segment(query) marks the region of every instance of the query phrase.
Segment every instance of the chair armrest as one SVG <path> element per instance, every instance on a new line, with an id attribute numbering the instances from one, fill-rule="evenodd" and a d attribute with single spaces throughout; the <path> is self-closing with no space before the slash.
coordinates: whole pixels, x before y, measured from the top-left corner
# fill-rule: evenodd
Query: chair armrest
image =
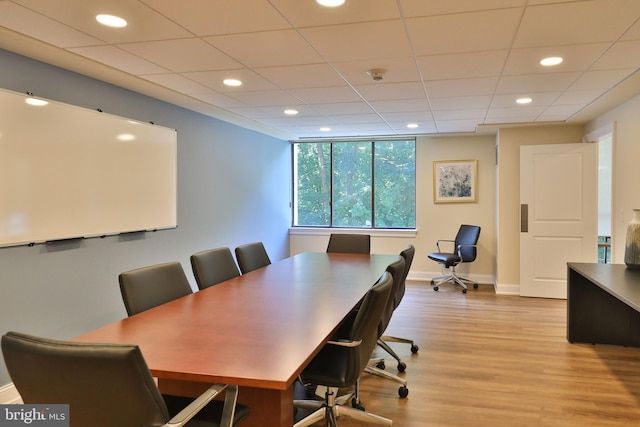
<path id="1" fill-rule="evenodd" d="M 453 243 L 456 241 L 454 240 L 444 239 L 440 239 L 436 241 L 436 245 L 438 250 L 438 252 L 442 252 L 440 248 L 440 242 L 448 242 Z"/>
<path id="2" fill-rule="evenodd" d="M 226 389 L 227 390 L 222 417 L 221 427 L 231 427 L 232 425 L 237 397 L 237 386 L 233 385 L 215 384 L 207 390 L 167 422 L 161 427 L 179 427 L 184 425 L 217 396 Z"/>
<path id="3" fill-rule="evenodd" d="M 362 340 L 353 341 L 345 340 L 333 341 L 329 340 L 331 341 L 327 341 L 327 344 L 345 347 L 355 347 L 359 346 L 362 342 Z"/>

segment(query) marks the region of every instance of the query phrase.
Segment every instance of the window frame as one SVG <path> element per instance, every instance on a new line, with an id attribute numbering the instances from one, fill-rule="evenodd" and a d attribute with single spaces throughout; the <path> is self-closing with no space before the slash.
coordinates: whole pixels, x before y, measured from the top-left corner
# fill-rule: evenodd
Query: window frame
<path id="1" fill-rule="evenodd" d="M 415 136 L 407 136 L 403 137 L 353 138 L 327 139 L 299 140 L 291 141 L 292 183 L 291 190 L 292 194 L 290 234 L 313 234 L 322 235 L 331 230 L 339 230 L 357 234 L 367 234 L 381 236 L 415 236 L 417 229 L 417 140 Z M 375 172 L 376 164 L 375 160 L 376 148 L 376 142 L 393 142 L 396 141 L 412 141 L 414 149 L 414 211 L 414 227 L 375 227 L 375 218 L 376 206 L 375 199 Z M 360 143 L 365 142 L 371 143 L 371 227 L 343 227 L 334 225 L 333 209 L 334 201 L 334 143 Z M 329 168 L 330 180 L 329 200 L 330 206 L 330 225 L 295 225 L 295 211 L 297 207 L 298 200 L 296 196 L 296 188 L 298 184 L 297 165 L 295 153 L 295 144 L 330 143 L 330 159 L 331 163 Z"/>

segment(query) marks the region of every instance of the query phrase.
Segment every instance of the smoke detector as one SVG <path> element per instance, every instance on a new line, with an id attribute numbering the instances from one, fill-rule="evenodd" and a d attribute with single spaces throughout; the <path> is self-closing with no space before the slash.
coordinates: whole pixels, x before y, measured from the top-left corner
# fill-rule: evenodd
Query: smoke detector
<path id="1" fill-rule="evenodd" d="M 385 75 L 386 71 L 385 69 L 375 68 L 367 71 L 367 74 L 372 78 L 374 82 L 379 82 L 383 80 Z"/>

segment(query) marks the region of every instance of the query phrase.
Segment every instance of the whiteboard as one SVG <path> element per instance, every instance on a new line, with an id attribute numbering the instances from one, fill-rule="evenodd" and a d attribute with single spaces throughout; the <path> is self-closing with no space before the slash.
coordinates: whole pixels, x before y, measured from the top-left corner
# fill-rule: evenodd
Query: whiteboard
<path id="1" fill-rule="evenodd" d="M 37 243 L 64 239 L 101 236 L 129 232 L 173 228 L 177 226 L 177 134 L 175 130 L 47 100 L 45 105 L 33 106 L 26 102 L 34 97 L 0 89 L 0 246 L 7 246 Z"/>

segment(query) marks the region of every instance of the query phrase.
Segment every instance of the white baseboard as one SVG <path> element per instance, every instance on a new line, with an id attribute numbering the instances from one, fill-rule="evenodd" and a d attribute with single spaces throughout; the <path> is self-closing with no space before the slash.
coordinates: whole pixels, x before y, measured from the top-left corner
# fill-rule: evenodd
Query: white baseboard
<path id="1" fill-rule="evenodd" d="M 0 404 L 18 404 L 23 402 L 13 383 L 11 383 L 4 386 L 0 387 Z"/>
<path id="2" fill-rule="evenodd" d="M 515 295 L 519 296 L 520 294 L 520 285 L 518 284 L 512 284 L 496 283 L 495 287 L 496 293 L 496 294 L 501 295 Z"/>
<path id="3" fill-rule="evenodd" d="M 422 272 L 410 271 L 407 277 L 407 281 L 411 282 L 415 282 L 424 283 L 430 284 L 432 278 L 437 277 L 442 275 L 442 272 Z M 490 284 L 494 286 L 494 290 L 496 288 L 495 277 L 488 275 L 470 274 L 472 275 L 463 275 L 469 279 L 481 284 Z"/>

